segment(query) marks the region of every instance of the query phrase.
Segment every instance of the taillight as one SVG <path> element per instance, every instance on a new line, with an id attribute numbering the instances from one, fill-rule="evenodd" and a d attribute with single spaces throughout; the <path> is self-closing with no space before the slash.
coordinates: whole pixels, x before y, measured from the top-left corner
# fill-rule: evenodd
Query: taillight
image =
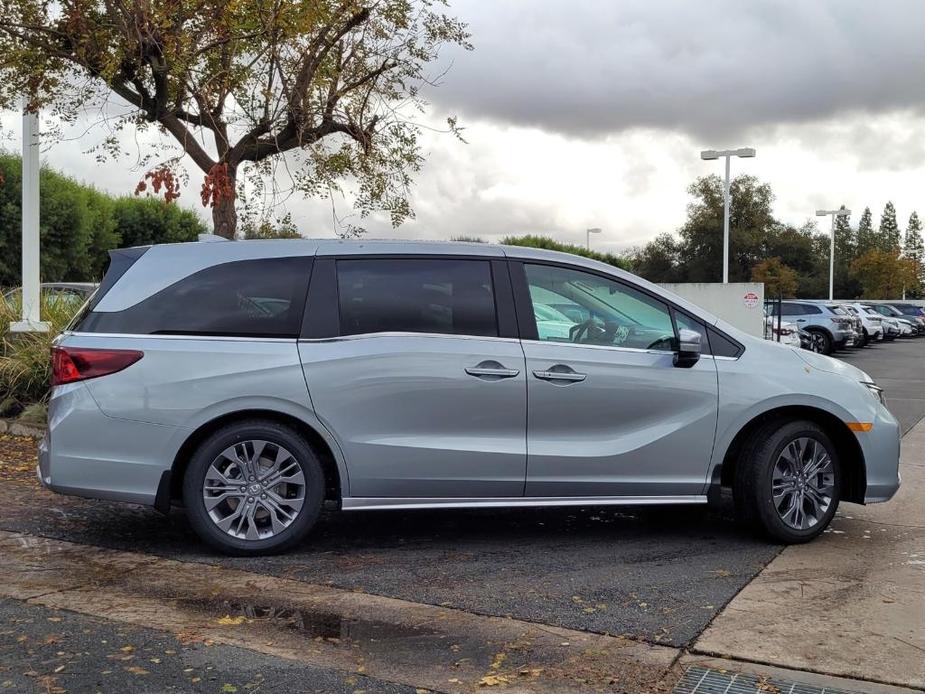
<path id="1" fill-rule="evenodd" d="M 117 350 L 54 346 L 52 350 L 52 386 L 60 385 L 102 376 L 114 373 L 123 370 L 143 357 L 143 352 L 134 350 Z"/>

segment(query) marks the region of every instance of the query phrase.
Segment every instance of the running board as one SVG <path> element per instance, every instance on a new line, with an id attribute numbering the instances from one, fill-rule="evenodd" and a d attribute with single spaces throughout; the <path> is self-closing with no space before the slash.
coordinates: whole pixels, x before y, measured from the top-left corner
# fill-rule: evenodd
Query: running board
<path id="1" fill-rule="evenodd" d="M 383 510 L 453 508 L 512 508 L 537 507 L 612 506 L 665 505 L 688 504 L 707 504 L 706 495 L 692 495 L 690 496 L 595 496 L 573 497 L 508 497 L 486 498 L 388 498 L 384 497 L 362 498 L 344 498 L 341 503 L 342 510 Z"/>

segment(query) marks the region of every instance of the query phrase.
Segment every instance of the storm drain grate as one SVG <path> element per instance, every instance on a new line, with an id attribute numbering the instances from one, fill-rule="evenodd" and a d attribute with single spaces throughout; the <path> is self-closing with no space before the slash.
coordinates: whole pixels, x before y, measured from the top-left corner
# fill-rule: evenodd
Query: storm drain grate
<path id="1" fill-rule="evenodd" d="M 719 670 L 698 666 L 690 666 L 674 690 L 674 694 L 858 694 L 847 690 L 820 687 L 771 678 Z"/>

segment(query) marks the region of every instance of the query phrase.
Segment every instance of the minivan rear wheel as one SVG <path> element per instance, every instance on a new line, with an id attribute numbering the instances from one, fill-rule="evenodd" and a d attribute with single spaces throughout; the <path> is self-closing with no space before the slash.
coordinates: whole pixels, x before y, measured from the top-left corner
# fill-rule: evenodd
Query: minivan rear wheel
<path id="1" fill-rule="evenodd" d="M 223 427 L 207 438 L 192 455 L 183 480 L 183 499 L 193 530 L 206 542 L 224 553 L 235 555 L 259 555 L 283 551 L 301 541 L 316 522 L 322 506 L 325 486 L 322 467 L 310 444 L 297 432 L 277 422 L 262 420 L 248 420 Z"/>
<path id="2" fill-rule="evenodd" d="M 789 544 L 807 542 L 821 534 L 834 516 L 840 500 L 840 463 L 835 446 L 822 428 L 813 422 L 802 420 L 779 420 L 768 424 L 756 431 L 738 463 L 733 490 L 737 515 L 774 539 Z"/>

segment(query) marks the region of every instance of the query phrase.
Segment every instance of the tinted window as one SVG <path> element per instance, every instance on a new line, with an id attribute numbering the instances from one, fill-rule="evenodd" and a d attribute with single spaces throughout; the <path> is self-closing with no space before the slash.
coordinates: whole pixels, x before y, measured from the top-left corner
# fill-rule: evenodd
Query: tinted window
<path id="1" fill-rule="evenodd" d="M 498 331 L 489 260 L 423 259 L 365 259 L 337 261 L 337 280 L 341 335 L 387 332 L 404 332 L 498 336 Z"/>
<path id="2" fill-rule="evenodd" d="M 594 344 L 645 349 L 673 350 L 675 335 L 670 313 L 666 304 L 622 283 L 587 272 L 551 266 L 525 264 L 525 271 L 539 339 L 547 341 Z"/>
<path id="3" fill-rule="evenodd" d="M 732 357 L 738 357 L 744 349 L 738 344 L 711 327 L 708 331 L 710 345 L 713 355 L 717 356 Z"/>
<path id="4" fill-rule="evenodd" d="M 783 303 L 781 306 L 781 315 L 803 315 L 803 309 L 802 305 L 796 304 L 792 304 Z"/>
<path id="5" fill-rule="evenodd" d="M 821 314 L 822 310 L 819 306 L 813 305 L 803 305 L 803 313 L 808 314 Z"/>
<path id="6" fill-rule="evenodd" d="M 278 258 L 237 261 L 213 266 L 192 274 L 131 307 L 119 312 L 89 312 L 75 329 L 83 331 L 142 334 L 222 335 L 252 337 L 297 337 L 306 295 L 311 260 L 304 258 Z"/>

